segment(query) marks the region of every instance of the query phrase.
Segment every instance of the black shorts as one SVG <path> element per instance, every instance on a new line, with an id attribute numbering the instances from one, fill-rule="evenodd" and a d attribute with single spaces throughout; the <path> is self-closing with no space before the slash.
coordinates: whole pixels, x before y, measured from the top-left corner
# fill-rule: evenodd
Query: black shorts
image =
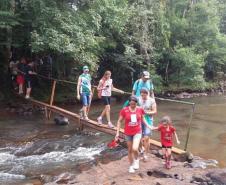
<path id="1" fill-rule="evenodd" d="M 166 146 L 162 145 L 162 148 L 168 149 L 166 148 L 172 149 L 172 146 Z"/>
<path id="2" fill-rule="evenodd" d="M 28 88 L 32 88 L 32 85 L 31 80 L 26 80 L 26 87 Z"/>
<path id="3" fill-rule="evenodd" d="M 106 105 L 110 105 L 111 103 L 111 97 L 109 96 L 102 96 L 102 100 L 105 106 Z"/>

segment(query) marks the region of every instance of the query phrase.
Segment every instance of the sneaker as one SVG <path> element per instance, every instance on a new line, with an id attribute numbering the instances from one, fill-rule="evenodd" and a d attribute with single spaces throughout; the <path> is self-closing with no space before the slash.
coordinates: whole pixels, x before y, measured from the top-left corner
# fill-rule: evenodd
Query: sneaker
<path id="1" fill-rule="evenodd" d="M 88 121 L 89 120 L 88 116 L 84 116 L 84 120 Z"/>
<path id="2" fill-rule="evenodd" d="M 132 165 L 131 167 L 130 165 L 129 169 L 129 173 L 135 173 L 135 171 Z"/>
<path id="3" fill-rule="evenodd" d="M 98 117 L 97 120 L 98 124 L 100 124 L 101 126 L 102 122 L 102 117 Z"/>
<path id="4" fill-rule="evenodd" d="M 134 161 L 132 167 L 133 165 L 133 169 L 138 170 L 139 168 L 139 159 L 135 160 Z"/>
<path id="5" fill-rule="evenodd" d="M 114 128 L 114 125 L 110 122 L 108 122 L 108 127 L 110 128 Z"/>
<path id="6" fill-rule="evenodd" d="M 29 99 L 31 97 L 27 95 L 26 94 L 25 99 Z"/>

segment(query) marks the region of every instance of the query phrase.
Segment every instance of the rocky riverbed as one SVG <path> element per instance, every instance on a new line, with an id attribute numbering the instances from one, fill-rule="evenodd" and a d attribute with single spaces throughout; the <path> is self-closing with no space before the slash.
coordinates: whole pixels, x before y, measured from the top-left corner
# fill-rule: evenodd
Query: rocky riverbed
<path id="1" fill-rule="evenodd" d="M 65 184 L 66 185 L 74 184 L 81 185 L 145 185 L 192 185 L 196 184 L 203 185 L 226 185 L 226 169 L 220 169 L 216 167 L 217 163 L 215 160 L 205 160 L 199 157 L 195 157 L 190 163 L 186 162 L 180 162 L 173 160 L 172 164 L 172 168 L 170 170 L 164 168 L 164 160 L 160 158 L 155 155 L 150 153 L 148 156 L 148 161 L 145 162 L 141 160 L 140 163 L 140 169 L 134 174 L 128 174 L 128 161 L 126 156 L 118 160 L 107 163 L 98 163 L 94 166 L 87 170 L 80 173 L 76 175 L 69 171 L 55 176 L 56 177 L 40 176 L 40 184 L 49 185 Z"/>

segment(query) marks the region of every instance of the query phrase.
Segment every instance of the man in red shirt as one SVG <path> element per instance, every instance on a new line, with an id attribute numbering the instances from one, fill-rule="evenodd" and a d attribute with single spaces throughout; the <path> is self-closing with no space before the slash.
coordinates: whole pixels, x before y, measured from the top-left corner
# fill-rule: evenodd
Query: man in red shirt
<path id="1" fill-rule="evenodd" d="M 125 138 L 127 142 L 128 152 L 128 158 L 130 163 L 129 172 L 129 173 L 133 173 L 136 171 L 135 170 L 139 169 L 138 149 L 140 143 L 142 130 L 141 127 L 142 122 L 149 128 L 151 129 L 151 125 L 150 127 L 144 118 L 145 113 L 143 109 L 137 106 L 137 99 L 135 96 L 131 96 L 129 100 L 129 106 L 123 108 L 120 112 L 119 118 L 117 124 L 117 132 L 114 140 L 118 140 L 119 135 L 119 131 L 121 127 L 121 124 L 123 120 L 125 124 L 124 129 Z"/>
<path id="2" fill-rule="evenodd" d="M 152 130 L 156 130 L 160 131 L 161 135 L 161 140 L 163 156 L 165 157 L 166 163 L 166 168 L 171 168 L 171 161 L 170 163 L 171 155 L 171 151 L 173 144 L 173 135 L 175 135 L 176 140 L 179 145 L 180 143 L 180 142 L 176 133 L 176 129 L 172 126 L 172 122 L 170 117 L 168 116 L 164 116 L 161 121 L 159 126 L 157 127 L 152 127 Z"/>

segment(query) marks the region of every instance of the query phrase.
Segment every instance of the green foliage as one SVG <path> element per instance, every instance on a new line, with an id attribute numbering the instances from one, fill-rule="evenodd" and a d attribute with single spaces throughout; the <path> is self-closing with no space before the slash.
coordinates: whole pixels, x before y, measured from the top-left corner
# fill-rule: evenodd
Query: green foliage
<path id="1" fill-rule="evenodd" d="M 3 48 L 13 46 L 27 51 L 24 53 L 29 53 L 42 55 L 47 54 L 52 54 L 55 59 L 54 67 L 58 66 L 58 70 L 63 74 L 64 67 L 80 69 L 82 65 L 86 64 L 90 66 L 93 73 L 98 71 L 101 75 L 105 69 L 109 69 L 113 71 L 113 76 L 117 83 L 126 84 L 131 83 L 131 72 L 134 71 L 135 77 L 144 69 L 148 70 L 152 73 L 152 78 L 159 92 L 163 85 L 180 87 L 189 86 L 193 88 L 200 86 L 207 87 L 207 80 L 214 80 L 217 73 L 226 71 L 226 0 L 172 0 L 168 1 L 164 0 L 159 1 L 151 0 L 65 0 L 58 1 L 54 0 L 25 0 L 21 1 L 9 0 L 2 0 L 0 3 L 0 43 Z"/>

